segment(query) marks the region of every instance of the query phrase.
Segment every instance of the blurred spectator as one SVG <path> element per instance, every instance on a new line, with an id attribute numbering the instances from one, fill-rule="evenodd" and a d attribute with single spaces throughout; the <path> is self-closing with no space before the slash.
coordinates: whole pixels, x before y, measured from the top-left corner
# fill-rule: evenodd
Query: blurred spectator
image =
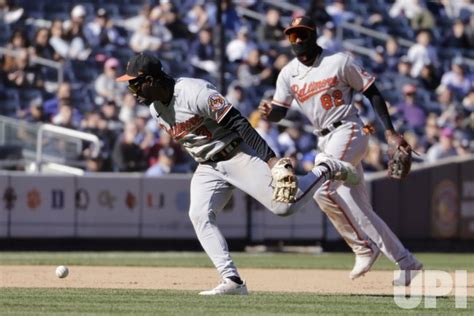
<path id="1" fill-rule="evenodd" d="M 161 176 L 173 172 L 174 162 L 175 164 L 174 157 L 174 152 L 173 148 L 164 148 L 158 151 L 158 155 L 157 162 L 148 168 L 145 173 L 145 176 Z"/>
<path id="2" fill-rule="evenodd" d="M 159 163 L 160 158 L 160 151 L 168 150 L 168 153 L 172 152 L 173 166 L 173 172 L 182 173 L 190 172 L 193 164 L 192 159 L 187 153 L 183 151 L 182 147 L 174 141 L 170 135 L 163 129 L 159 129 L 159 137 L 157 141 L 149 149 L 146 154 L 147 160 L 149 165 L 153 166 Z"/>
<path id="3" fill-rule="evenodd" d="M 149 113 L 147 111 L 146 115 L 142 115 L 142 113 L 138 113 L 137 117 L 134 120 L 137 131 L 137 133 L 135 139 L 135 143 L 139 145 L 142 150 L 146 152 L 147 151 L 152 147 L 155 141 L 153 133 L 148 129 L 147 122 L 150 117 Z"/>
<path id="4" fill-rule="evenodd" d="M 45 113 L 43 105 L 43 102 L 41 98 L 35 98 L 31 100 L 27 110 L 20 110 L 17 114 L 17 118 L 31 123 L 49 123 L 51 119 L 50 120 L 50 116 Z"/>
<path id="5" fill-rule="evenodd" d="M 392 36 L 389 36 L 385 44 L 385 53 L 384 57 L 387 68 L 387 70 L 392 71 L 397 71 L 398 64 L 402 54 L 400 47 L 396 38 Z"/>
<path id="6" fill-rule="evenodd" d="M 119 61 L 115 58 L 111 57 L 104 62 L 103 72 L 98 77 L 95 81 L 94 86 L 96 94 L 96 104 L 103 104 L 106 100 L 113 101 L 117 104 L 121 105 L 122 100 L 122 96 L 126 93 L 127 89 L 126 85 L 122 83 L 116 82 L 117 74 L 117 70 L 119 66 Z"/>
<path id="7" fill-rule="evenodd" d="M 435 27 L 435 20 L 432 13 L 429 11 L 424 2 L 424 0 L 412 0 L 417 7 L 413 16 L 410 20 L 410 24 L 412 29 L 416 31 L 424 29 L 431 30 Z"/>
<path id="8" fill-rule="evenodd" d="M 453 48 L 468 49 L 473 47 L 469 44 L 468 34 L 467 36 L 465 29 L 465 26 L 462 20 L 458 19 L 457 19 L 453 22 L 452 29 L 448 35 L 443 41 L 443 45 L 445 45 L 445 47 Z"/>
<path id="9" fill-rule="evenodd" d="M 463 100 L 462 103 L 462 105 L 464 109 L 467 113 L 474 113 L 474 87 Z"/>
<path id="10" fill-rule="evenodd" d="M 11 55 L 9 54 L 4 56 L 3 65 L 3 70 L 6 72 L 17 68 L 16 61 L 17 57 L 15 54 L 23 50 L 25 50 L 29 47 L 29 43 L 28 38 L 26 32 L 20 29 L 16 29 L 11 35 L 8 43 L 6 48 L 15 52 Z"/>
<path id="11" fill-rule="evenodd" d="M 469 140 L 470 139 L 461 139 L 455 142 L 455 146 L 457 153 L 458 156 L 468 156 L 473 154 L 474 152 L 472 148 L 471 143 Z"/>
<path id="12" fill-rule="evenodd" d="M 56 94 L 54 97 L 49 99 L 44 102 L 44 108 L 45 112 L 49 115 L 54 115 L 58 113 L 59 109 L 59 104 L 61 99 L 71 99 L 72 97 L 72 89 L 70 83 L 66 82 L 62 82 L 58 87 Z"/>
<path id="13" fill-rule="evenodd" d="M 458 104 L 454 97 L 454 94 L 451 89 L 443 85 L 440 85 L 436 90 L 437 99 L 437 103 L 439 106 L 441 111 L 443 112 L 451 108 L 455 108 L 459 105 Z"/>
<path id="14" fill-rule="evenodd" d="M 389 74 L 391 81 L 394 85 L 396 88 L 396 92 L 401 92 L 406 84 L 411 84 L 415 85 L 417 84 L 417 80 L 411 77 L 410 75 L 412 67 L 412 64 L 406 55 L 405 57 L 405 55 L 401 57 L 397 66 L 397 73 L 395 74 Z"/>
<path id="15" fill-rule="evenodd" d="M 420 74 L 422 69 L 425 64 L 432 63 L 435 68 L 438 68 L 439 65 L 436 48 L 431 45 L 431 33 L 426 30 L 421 30 L 418 34 L 416 40 L 417 43 L 409 48 L 407 55 L 412 64 L 411 75 L 413 78 L 417 78 Z"/>
<path id="16" fill-rule="evenodd" d="M 272 69 L 271 84 L 270 84 L 273 88 L 276 84 L 276 82 L 279 74 L 282 69 L 290 60 L 289 56 L 286 54 L 279 54 L 274 61 L 272 65 Z"/>
<path id="17" fill-rule="evenodd" d="M 239 15 L 236 10 L 232 0 L 223 0 L 219 3 L 221 3 L 223 25 L 226 32 L 226 36 L 232 38 L 235 36 L 242 27 L 242 23 L 241 23 Z M 207 11 L 208 13 L 210 26 L 214 27 L 217 23 L 216 20 L 217 12 L 216 14 L 217 9 L 216 5 L 212 1 L 207 3 Z"/>
<path id="18" fill-rule="evenodd" d="M 71 19 L 64 22 L 63 26 L 64 32 L 63 37 L 69 45 L 68 56 L 62 56 L 66 58 L 68 57 L 72 59 L 85 60 L 90 56 L 91 50 L 88 46 L 84 34 L 84 27 L 86 12 L 84 6 L 80 5 L 76 5 L 71 12 Z"/>
<path id="19" fill-rule="evenodd" d="M 408 144 L 409 144 L 416 153 L 416 154 L 413 155 L 413 161 L 416 162 L 420 162 L 424 161 L 424 154 L 425 150 L 421 143 L 421 140 L 419 136 L 414 132 L 410 131 L 406 131 L 403 135 Z"/>
<path id="20" fill-rule="evenodd" d="M 437 124 L 438 116 L 434 113 L 430 113 L 427 118 L 425 123 L 424 132 L 419 141 L 419 145 L 417 148 L 413 148 L 421 154 L 426 153 L 428 149 L 438 142 L 440 129 Z"/>
<path id="21" fill-rule="evenodd" d="M 404 100 L 400 103 L 396 105 L 396 111 L 399 117 L 406 123 L 405 127 L 409 129 L 415 129 L 419 133 L 421 133 L 421 129 L 424 127 L 426 119 L 426 115 L 424 110 L 417 102 L 416 94 L 417 90 L 416 85 L 408 84 L 403 87 L 403 92 Z"/>
<path id="22" fill-rule="evenodd" d="M 239 62 L 246 59 L 249 52 L 257 47 L 255 43 L 250 39 L 249 31 L 247 27 L 243 27 L 237 32 L 237 37 L 229 42 L 226 47 L 226 56 L 230 62 Z"/>
<path id="23" fill-rule="evenodd" d="M 104 114 L 98 111 L 92 111 L 86 113 L 80 124 L 82 131 L 96 135 L 100 139 L 101 143 L 100 153 L 97 157 L 93 157 L 91 154 L 90 148 L 86 148 L 83 154 L 86 158 L 90 158 L 86 161 L 92 165 L 101 168 L 97 171 L 113 171 L 112 160 L 112 151 L 118 135 L 118 132 L 108 129 L 109 123 L 105 117 Z"/>
<path id="24" fill-rule="evenodd" d="M 104 118 L 107 122 L 106 128 L 112 132 L 117 134 L 123 130 L 123 126 L 124 126 L 123 122 L 119 120 L 119 113 L 118 108 L 114 101 L 112 100 L 106 100 L 101 107 L 101 114 L 102 112 Z"/>
<path id="25" fill-rule="evenodd" d="M 346 8 L 344 0 L 333 0 L 332 4 L 331 4 L 326 7 L 327 13 L 331 16 L 332 20 L 332 21 L 336 27 L 340 25 L 345 22 L 349 22 L 355 19 L 355 15 L 353 12 L 346 10 Z"/>
<path id="26" fill-rule="evenodd" d="M 372 72 L 376 74 L 380 74 L 385 72 L 386 68 L 386 62 L 384 54 L 385 50 L 382 45 L 381 47 L 380 45 L 375 48 L 375 49 L 372 54 L 371 59 L 372 57 L 371 66 Z"/>
<path id="27" fill-rule="evenodd" d="M 152 34 L 152 23 L 148 20 L 144 20 L 141 25 L 139 29 L 131 36 L 130 41 L 130 46 L 134 52 L 138 53 L 143 52 L 147 50 L 154 51 L 158 51 L 162 47 L 163 43 L 171 39 L 171 33 L 163 27 L 159 28 L 164 32 L 161 33 L 162 37 L 158 37 Z"/>
<path id="28" fill-rule="evenodd" d="M 191 63 L 195 68 L 195 76 L 199 77 L 210 74 L 217 75 L 217 65 L 215 61 L 216 58 L 214 46 L 212 42 L 212 31 L 209 29 L 202 29 L 199 33 L 198 39 L 194 40 L 191 45 L 189 53 Z"/>
<path id="29" fill-rule="evenodd" d="M 39 28 L 35 33 L 33 42 L 29 49 L 30 56 L 34 56 L 52 60 L 57 60 L 59 56 L 55 57 L 55 52 L 53 48 L 49 43 L 50 37 L 50 33 L 49 29 L 45 28 Z"/>
<path id="30" fill-rule="evenodd" d="M 229 85 L 226 96 L 225 96 L 229 103 L 233 105 L 244 117 L 249 117 L 251 113 L 255 110 L 255 106 L 251 100 L 248 97 L 245 90 L 236 82 Z"/>
<path id="31" fill-rule="evenodd" d="M 7 84 L 14 87 L 23 88 L 39 88 L 43 87 L 44 83 L 38 70 L 31 66 L 29 56 L 27 51 L 28 50 L 24 49 L 17 52 L 15 59 L 15 63 L 12 69 L 7 72 Z"/>
<path id="32" fill-rule="evenodd" d="M 112 20 L 110 20 L 107 11 L 103 8 L 99 8 L 96 13 L 95 19 L 87 24 L 84 29 L 84 34 L 90 47 L 94 48 L 107 49 L 111 50 L 116 46 L 122 46 L 126 45 L 126 41 L 120 34 L 117 28 L 113 24 Z"/>
<path id="33" fill-rule="evenodd" d="M 65 38 L 64 36 L 63 29 L 63 22 L 60 20 L 55 20 L 52 22 L 51 31 L 51 36 L 49 40 L 49 44 L 52 46 L 55 51 L 55 53 L 61 57 L 66 59 L 69 58 L 70 44 Z"/>
<path id="34" fill-rule="evenodd" d="M 450 128 L 443 128 L 440 135 L 439 143 L 434 144 L 428 151 L 426 157 L 426 162 L 434 162 L 441 159 L 449 157 L 456 156 L 457 152 L 454 146 L 454 141 L 453 139 L 454 135 L 454 131 Z"/>
<path id="35" fill-rule="evenodd" d="M 132 121 L 125 124 L 124 130 L 115 143 L 112 156 L 115 170 L 122 172 L 130 172 L 145 171 L 148 167 L 144 151 L 140 147 L 135 141 L 138 133 L 136 123 Z"/>
<path id="36" fill-rule="evenodd" d="M 440 79 L 434 66 L 433 66 L 430 61 L 429 63 L 425 64 L 420 72 L 419 81 L 420 82 L 422 87 L 429 91 L 435 91 L 437 87 L 438 87 L 440 83 Z"/>
<path id="37" fill-rule="evenodd" d="M 457 1 L 449 0 L 441 0 L 442 5 L 444 6 L 444 10 L 446 14 L 449 18 L 453 20 L 463 15 L 463 11 L 467 13 L 471 12 L 471 18 L 473 9 L 472 1 L 468 0 L 455 0 Z"/>
<path id="38" fill-rule="evenodd" d="M 147 21 L 150 19 L 150 15 L 152 8 L 152 7 L 149 3 L 145 1 L 138 15 L 127 18 L 124 20 L 122 26 L 127 30 L 133 32 L 137 32 L 143 24 L 143 22 Z"/>
<path id="39" fill-rule="evenodd" d="M 72 129 L 77 129 L 78 125 L 79 126 L 78 122 L 74 121 L 73 111 L 73 107 L 72 103 L 70 99 L 61 99 L 59 105 L 58 113 L 52 117 L 52 123 L 59 126 Z"/>
<path id="40" fill-rule="evenodd" d="M 0 0 L 0 22 L 3 23 L 8 24 L 12 24 L 18 21 L 22 17 L 24 13 L 24 9 L 20 7 L 15 7 L 12 5 L 12 1 L 8 0 Z"/>
<path id="41" fill-rule="evenodd" d="M 265 141 L 268 145 L 275 153 L 279 158 L 281 154 L 282 150 L 279 144 L 278 139 L 279 135 L 278 131 L 273 123 L 269 121 L 262 118 L 260 118 L 255 129 L 258 133 Z"/>
<path id="42" fill-rule="evenodd" d="M 374 172 L 381 171 L 385 170 L 387 166 L 384 161 L 384 157 L 383 152 L 381 148 L 380 143 L 376 138 L 370 138 L 369 141 L 367 153 L 362 162 L 363 167 L 365 172 L 369 173 Z"/>
<path id="43" fill-rule="evenodd" d="M 178 12 L 176 8 L 173 7 L 170 11 L 166 13 L 160 21 L 164 27 L 170 31 L 174 40 L 180 39 L 189 40 L 193 39 L 193 33 L 189 32 L 187 25 L 183 21 Z"/>
<path id="44" fill-rule="evenodd" d="M 119 119 L 124 123 L 125 123 L 134 119 L 137 115 L 138 109 L 138 105 L 136 99 L 132 94 L 126 93 L 125 93 L 123 97 L 123 102 L 120 107 L 119 115 Z"/>
<path id="45" fill-rule="evenodd" d="M 271 85 L 271 81 L 272 69 L 266 64 L 262 63 L 260 51 L 258 49 L 254 49 L 249 52 L 246 60 L 239 65 L 237 71 L 237 76 L 239 84 L 242 87 L 248 92 L 251 98 L 258 98 L 263 92 L 263 90 Z"/>
<path id="46" fill-rule="evenodd" d="M 265 15 L 265 21 L 258 26 L 257 33 L 257 38 L 260 45 L 268 45 L 270 49 L 277 49 L 278 47 L 285 46 L 287 41 L 283 32 L 284 28 L 281 21 L 281 15 L 279 10 L 275 8 L 269 8 Z"/>
<path id="47" fill-rule="evenodd" d="M 203 29 L 209 27 L 209 19 L 208 14 L 204 6 L 203 1 L 199 1 L 194 4 L 191 10 L 187 12 L 185 19 L 188 26 L 188 30 L 193 33 L 197 33 Z"/>
<path id="48" fill-rule="evenodd" d="M 469 45 L 470 48 L 474 47 L 474 14 L 471 14 L 471 15 L 468 21 L 469 24 L 466 26 L 465 31 Z"/>
<path id="49" fill-rule="evenodd" d="M 323 49 L 327 49 L 335 52 L 344 50 L 342 49 L 342 43 L 336 38 L 335 33 L 336 30 L 333 22 L 328 22 L 323 26 L 322 30 L 322 34 L 317 38 L 317 44 L 323 48 Z"/>
<path id="50" fill-rule="evenodd" d="M 332 19 L 331 17 L 326 10 L 326 5 L 325 0 L 312 0 L 307 10 L 306 11 L 305 15 L 311 18 L 311 20 L 315 22 L 318 27 L 320 27 L 331 21 L 332 23 Z"/>
<path id="51" fill-rule="evenodd" d="M 474 86 L 474 80 L 473 75 L 469 73 L 467 74 L 465 73 L 465 69 L 462 63 L 462 59 L 455 57 L 451 64 L 451 70 L 442 75 L 441 84 L 452 90 L 457 100 L 461 101 L 470 91 Z"/>

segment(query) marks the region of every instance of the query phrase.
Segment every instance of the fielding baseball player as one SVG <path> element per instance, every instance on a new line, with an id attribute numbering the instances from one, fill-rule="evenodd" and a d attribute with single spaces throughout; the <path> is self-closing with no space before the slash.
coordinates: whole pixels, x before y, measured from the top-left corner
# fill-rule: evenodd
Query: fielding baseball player
<path id="1" fill-rule="evenodd" d="M 141 102 L 149 105 L 151 114 L 168 133 L 185 148 L 188 152 L 199 164 L 191 180 L 189 215 L 200 243 L 223 278 L 223 282 L 213 289 L 199 293 L 203 295 L 234 294 L 248 294 L 245 282 L 241 279 L 228 250 L 227 243 L 216 225 L 216 216 L 229 200 L 235 187 L 239 188 L 250 195 L 274 213 L 283 216 L 291 214 L 301 208 L 327 180 L 343 180 L 348 184 L 356 184 L 359 180 L 356 169 L 348 163 L 337 160 L 323 154 L 318 156 L 317 166 L 307 175 L 296 181 L 289 159 L 285 158 L 278 161 L 272 151 L 244 117 L 207 81 L 190 78 L 172 78 L 163 71 L 160 61 L 151 55 L 142 53 L 131 58 L 127 66 L 126 74 L 118 78 L 117 81 L 128 81 L 130 90 Z"/>
<path id="2" fill-rule="evenodd" d="M 277 80 L 273 101 L 262 100 L 259 106 L 260 113 L 272 121 L 280 121 L 285 115 L 293 100 L 311 121 L 319 138 L 320 150 L 337 158 L 352 163 L 357 169 L 360 177 L 364 178 L 361 162 L 367 150 L 369 135 L 357 113 L 357 109 L 353 105 L 353 97 L 356 92 L 361 92 L 369 99 L 386 129 L 385 133 L 390 150 L 389 176 L 396 178 L 402 178 L 409 172 L 411 163 L 411 148 L 401 136 L 395 132 L 384 100 L 374 83 L 375 77 L 361 68 L 348 54 L 331 52 L 323 49 L 316 44 L 316 27 L 309 17 L 302 16 L 293 19 L 290 25 L 285 31 L 296 57 L 282 69 Z M 315 199 L 356 255 L 355 265 L 349 276 L 354 279 L 367 273 L 378 257 L 381 250 L 391 261 L 396 262 L 401 270 L 414 271 L 400 274 L 407 276 L 393 282 L 398 285 L 408 285 L 418 269 L 422 270 L 422 264 L 408 251 L 385 223 L 372 209 L 364 182 L 351 188 L 329 180 L 316 192 Z"/>

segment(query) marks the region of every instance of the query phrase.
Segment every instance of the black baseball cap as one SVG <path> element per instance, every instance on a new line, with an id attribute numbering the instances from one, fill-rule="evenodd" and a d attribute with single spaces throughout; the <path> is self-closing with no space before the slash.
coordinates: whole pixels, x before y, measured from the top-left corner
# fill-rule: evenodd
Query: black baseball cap
<path id="1" fill-rule="evenodd" d="M 142 75 L 147 75 L 158 76 L 163 74 L 163 70 L 162 65 L 159 59 L 152 55 L 148 53 L 141 53 L 132 57 L 131 57 L 127 65 L 126 73 L 115 80 L 119 82 L 132 80 Z"/>
<path id="2" fill-rule="evenodd" d="M 290 24 L 284 31 L 284 32 L 287 36 L 289 32 L 296 29 L 301 28 L 307 29 L 312 31 L 316 31 L 316 26 L 314 22 L 309 17 L 305 16 L 300 16 L 293 18 L 293 19 Z"/>

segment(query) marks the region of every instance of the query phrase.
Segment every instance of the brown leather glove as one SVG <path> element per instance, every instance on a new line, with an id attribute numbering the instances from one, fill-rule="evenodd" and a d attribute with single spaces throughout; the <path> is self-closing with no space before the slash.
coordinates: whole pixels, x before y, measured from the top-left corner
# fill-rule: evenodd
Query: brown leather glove
<path id="1" fill-rule="evenodd" d="M 412 162 L 412 148 L 401 135 L 393 132 L 389 133 L 386 133 L 386 135 L 388 146 L 388 152 L 387 152 L 389 160 L 388 165 L 388 176 L 395 179 L 401 179 L 407 176 L 410 171 Z"/>

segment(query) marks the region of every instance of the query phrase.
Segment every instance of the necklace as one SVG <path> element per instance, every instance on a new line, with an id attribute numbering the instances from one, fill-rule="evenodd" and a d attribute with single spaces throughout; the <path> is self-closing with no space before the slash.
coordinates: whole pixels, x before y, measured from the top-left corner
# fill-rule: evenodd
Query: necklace
<path id="1" fill-rule="evenodd" d="M 301 80 L 304 79 L 313 68 L 313 67 L 318 59 L 318 57 L 316 57 L 311 65 L 307 66 L 308 68 L 304 73 L 304 74 L 299 76 L 300 81 Z M 304 64 L 300 62 L 301 65 L 304 65 Z M 300 66 L 300 65 L 298 65 L 298 69 Z M 299 69 L 298 70 L 299 72 Z"/>

